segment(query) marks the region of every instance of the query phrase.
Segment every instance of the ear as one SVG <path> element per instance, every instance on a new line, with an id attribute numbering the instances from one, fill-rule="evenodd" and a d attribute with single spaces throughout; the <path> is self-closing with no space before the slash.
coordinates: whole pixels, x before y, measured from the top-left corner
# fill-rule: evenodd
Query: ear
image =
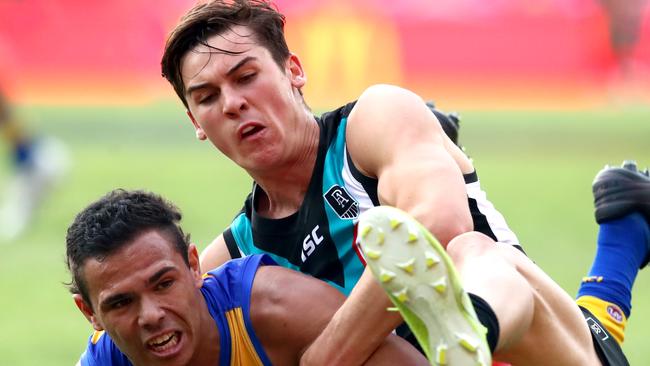
<path id="1" fill-rule="evenodd" d="M 203 283 L 203 277 L 201 273 L 200 266 L 199 256 L 197 248 L 195 244 L 190 243 L 188 247 L 188 257 L 190 269 L 194 278 L 197 289 L 201 287 Z"/>
<path id="2" fill-rule="evenodd" d="M 78 308 L 92 325 L 95 330 L 98 331 L 104 330 L 103 326 L 99 323 L 90 305 L 86 303 L 80 294 L 73 294 L 73 298 L 75 303 Z"/>
<path id="3" fill-rule="evenodd" d="M 287 62 L 288 72 L 289 70 L 292 86 L 299 89 L 303 87 L 306 83 L 307 78 L 301 65 L 300 59 L 294 54 L 292 52 Z"/>
<path id="4" fill-rule="evenodd" d="M 207 136 L 203 130 L 196 121 L 193 115 L 189 109 L 185 111 L 187 115 L 190 118 L 191 122 L 195 128 L 196 136 L 199 140 L 203 141 L 207 139 Z"/>

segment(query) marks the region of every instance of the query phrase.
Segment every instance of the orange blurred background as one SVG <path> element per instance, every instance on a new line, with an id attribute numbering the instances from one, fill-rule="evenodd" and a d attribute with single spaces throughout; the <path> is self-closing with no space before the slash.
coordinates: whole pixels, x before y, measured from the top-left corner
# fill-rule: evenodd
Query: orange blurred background
<path id="1" fill-rule="evenodd" d="M 278 8 L 287 15 L 287 38 L 291 49 L 300 56 L 308 76 L 307 98 L 312 107 L 323 108 L 354 99 L 368 85 L 381 82 L 399 84 L 414 90 L 424 97 L 461 108 L 537 108 L 545 106 L 579 108 L 606 104 L 615 92 L 624 90 L 642 103 L 650 103 L 650 27 L 648 6 L 644 10 L 639 41 L 631 56 L 633 71 L 621 71 L 609 41 L 607 15 L 598 0 L 494 0 L 489 2 L 477 0 L 355 0 L 277 0 Z M 0 85 L 16 102 L 32 104 L 136 104 L 174 97 L 172 90 L 160 76 L 159 62 L 166 34 L 194 1 L 182 0 L 114 0 L 110 1 L 44 0 L 0 0 Z"/>

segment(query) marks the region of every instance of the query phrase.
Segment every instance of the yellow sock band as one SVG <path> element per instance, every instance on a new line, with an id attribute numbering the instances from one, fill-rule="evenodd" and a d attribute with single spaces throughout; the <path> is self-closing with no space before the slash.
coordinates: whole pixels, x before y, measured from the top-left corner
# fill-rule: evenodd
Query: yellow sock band
<path id="1" fill-rule="evenodd" d="M 627 323 L 627 319 L 620 307 L 613 303 L 608 302 L 593 296 L 582 296 L 576 300 L 576 303 L 590 311 L 616 340 L 620 345 L 623 343 L 625 334 L 625 328 Z"/>

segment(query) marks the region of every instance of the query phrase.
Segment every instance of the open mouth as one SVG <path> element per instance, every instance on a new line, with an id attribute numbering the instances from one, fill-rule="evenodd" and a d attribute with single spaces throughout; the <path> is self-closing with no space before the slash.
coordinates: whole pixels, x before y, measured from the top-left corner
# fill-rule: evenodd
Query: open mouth
<path id="1" fill-rule="evenodd" d="M 175 347 L 180 341 L 181 336 L 180 332 L 170 332 L 157 337 L 147 342 L 147 347 L 156 353 L 160 354 L 164 354 L 168 351 Z"/>
<path id="2" fill-rule="evenodd" d="M 254 135 L 263 129 L 263 127 L 259 125 L 249 125 L 242 129 L 240 133 L 241 138 L 244 139 Z"/>

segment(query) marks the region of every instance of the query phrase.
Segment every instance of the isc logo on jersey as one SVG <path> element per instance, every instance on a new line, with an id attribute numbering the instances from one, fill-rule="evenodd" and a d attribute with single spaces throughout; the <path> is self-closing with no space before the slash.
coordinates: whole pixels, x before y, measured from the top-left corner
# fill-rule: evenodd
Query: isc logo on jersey
<path id="1" fill-rule="evenodd" d="M 314 251 L 317 245 L 319 245 L 324 239 L 324 237 L 318 233 L 319 229 L 320 229 L 319 225 L 316 225 L 311 232 L 311 233 L 306 236 L 303 241 L 303 249 L 301 253 L 301 258 L 303 263 L 306 261 L 307 257 L 311 255 Z"/>
<path id="2" fill-rule="evenodd" d="M 357 201 L 352 198 L 345 188 L 338 185 L 334 185 L 323 195 L 329 205 L 341 219 L 353 219 L 358 217 L 359 213 L 359 205 Z"/>

